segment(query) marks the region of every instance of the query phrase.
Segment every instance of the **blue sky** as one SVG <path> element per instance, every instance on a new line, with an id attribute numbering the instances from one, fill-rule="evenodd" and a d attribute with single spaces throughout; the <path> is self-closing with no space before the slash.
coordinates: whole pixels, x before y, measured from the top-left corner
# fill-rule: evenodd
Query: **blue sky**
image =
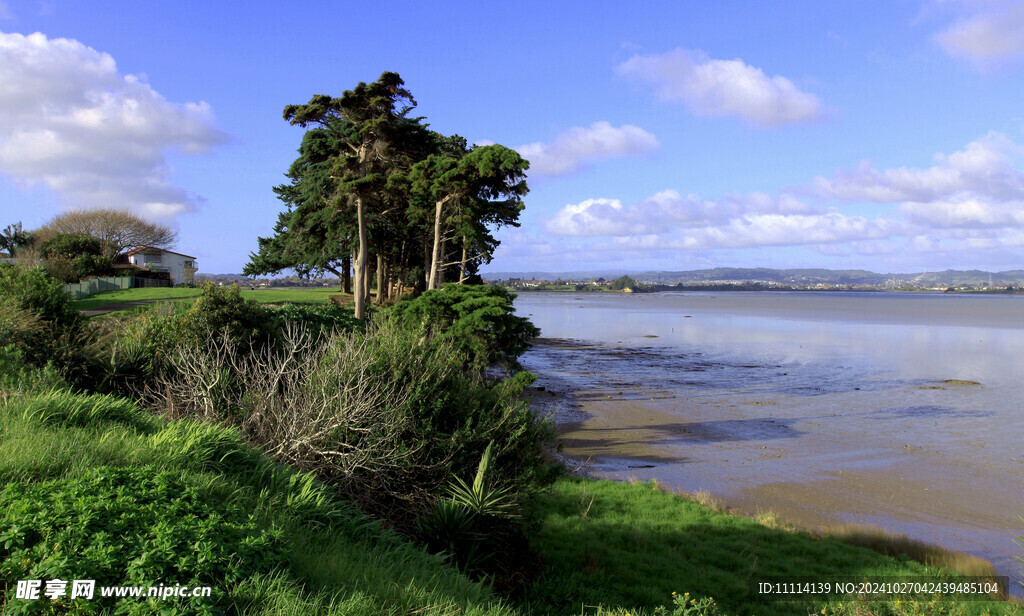
<path id="1" fill-rule="evenodd" d="M 401 73 L 433 130 L 515 148 L 532 161 L 522 228 L 501 230 L 502 245 L 485 271 L 671 270 L 723 266 L 862 268 L 882 272 L 977 268 L 995 270 L 1024 269 L 1024 2 L 1006 0 L 928 0 L 873 2 L 436 2 L 41 2 L 37 0 L 0 0 L 0 223 L 37 227 L 68 207 L 120 206 L 175 226 L 181 235 L 176 250 L 196 256 L 202 273 L 238 272 L 283 207 L 271 191 L 295 157 L 302 131 L 281 120 L 282 108 L 320 93 L 336 95 L 387 70 Z"/>

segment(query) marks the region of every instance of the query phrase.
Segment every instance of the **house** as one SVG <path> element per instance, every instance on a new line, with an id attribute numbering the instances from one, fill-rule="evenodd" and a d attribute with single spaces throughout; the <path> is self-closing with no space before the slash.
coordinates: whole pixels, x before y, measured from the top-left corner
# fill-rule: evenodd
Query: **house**
<path id="1" fill-rule="evenodd" d="M 144 246 L 127 251 L 117 258 L 117 263 L 133 265 L 147 271 L 158 272 L 167 272 L 173 285 L 189 281 L 190 276 L 185 272 L 194 272 L 198 269 L 196 265 L 196 257 L 174 252 L 159 248 Z"/>

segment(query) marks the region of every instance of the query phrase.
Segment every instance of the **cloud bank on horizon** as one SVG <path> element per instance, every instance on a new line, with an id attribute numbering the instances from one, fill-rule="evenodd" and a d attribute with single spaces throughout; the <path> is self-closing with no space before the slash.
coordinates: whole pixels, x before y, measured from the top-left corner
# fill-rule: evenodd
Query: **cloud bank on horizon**
<path id="1" fill-rule="evenodd" d="M 866 161 L 851 169 L 840 169 L 831 177 L 816 176 L 806 184 L 774 195 L 755 193 L 704 199 L 697 195 L 682 195 L 674 189 L 665 189 L 628 207 L 615 198 L 591 198 L 565 206 L 546 221 L 546 231 L 554 236 L 604 239 L 586 248 L 597 252 L 627 249 L 632 253 L 653 256 L 663 252 L 826 244 L 847 244 L 864 255 L 886 250 L 873 241 L 906 238 L 921 251 L 949 251 L 1024 246 L 1024 173 L 1013 166 L 1024 150 L 1001 134 L 992 132 L 951 154 L 935 154 L 935 165 L 922 169 L 904 167 L 879 170 Z M 895 206 L 874 217 L 842 213 L 839 208 L 864 201 Z"/>

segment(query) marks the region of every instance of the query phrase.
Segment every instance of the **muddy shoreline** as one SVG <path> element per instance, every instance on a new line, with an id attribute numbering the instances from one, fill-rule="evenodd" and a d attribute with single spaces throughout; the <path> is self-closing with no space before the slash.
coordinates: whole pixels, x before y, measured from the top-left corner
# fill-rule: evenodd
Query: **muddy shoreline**
<path id="1" fill-rule="evenodd" d="M 725 389 L 710 392 L 695 382 L 688 388 L 663 381 L 648 382 L 627 371 L 608 369 L 623 359 L 644 363 L 645 349 L 628 349 L 573 340 L 539 339 L 524 359 L 529 370 L 540 377 L 531 389 L 537 410 L 553 417 L 565 461 L 592 476 L 616 480 L 653 478 L 684 491 L 708 490 L 735 512 L 751 515 L 769 510 L 783 520 L 809 530 L 853 524 L 877 527 L 925 542 L 989 559 L 999 574 L 1021 579 L 1013 537 L 1024 533 L 1016 517 L 1024 512 L 1019 475 L 978 459 L 960 460 L 906 434 L 901 441 L 851 429 L 845 422 L 850 415 L 860 413 L 859 424 L 871 424 L 869 411 L 856 411 L 858 402 L 870 409 L 880 398 L 891 394 L 891 387 L 853 387 L 831 393 L 839 400 L 835 414 L 803 415 L 786 412 L 791 399 L 767 391 L 757 395 Z M 905 384 L 905 395 L 937 396 L 954 389 L 979 385 L 938 379 L 930 382 Z M 922 415 L 916 420 L 928 420 L 925 404 L 900 411 Z M 1021 586 L 1011 583 L 1017 595 Z"/>

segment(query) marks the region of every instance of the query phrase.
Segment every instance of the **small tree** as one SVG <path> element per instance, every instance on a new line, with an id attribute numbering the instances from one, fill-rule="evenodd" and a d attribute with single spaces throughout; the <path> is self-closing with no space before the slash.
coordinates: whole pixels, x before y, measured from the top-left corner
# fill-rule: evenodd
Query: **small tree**
<path id="1" fill-rule="evenodd" d="M 44 242 L 40 248 L 40 254 L 46 259 L 46 268 L 52 276 L 66 283 L 75 282 L 90 276 L 113 274 L 112 260 L 103 254 L 100 241 L 90 236 L 75 234 L 57 234 Z"/>
<path id="2" fill-rule="evenodd" d="M 4 250 L 12 257 L 16 256 L 18 249 L 31 243 L 32 238 L 32 234 L 23 230 L 21 221 L 19 221 L 4 228 L 0 235 L 0 249 Z"/>
<path id="3" fill-rule="evenodd" d="M 637 282 L 626 274 L 613 281 L 611 285 L 611 289 L 617 291 L 632 290 L 636 290 L 638 286 Z"/>
<path id="4" fill-rule="evenodd" d="M 177 234 L 169 227 L 150 222 L 128 211 L 111 208 L 89 210 L 73 210 L 57 216 L 41 228 L 38 233 L 44 237 L 60 234 L 76 234 L 88 236 L 97 239 L 100 243 L 104 256 L 113 259 L 129 248 L 144 246 L 167 248 L 173 246 L 177 239 Z"/>

